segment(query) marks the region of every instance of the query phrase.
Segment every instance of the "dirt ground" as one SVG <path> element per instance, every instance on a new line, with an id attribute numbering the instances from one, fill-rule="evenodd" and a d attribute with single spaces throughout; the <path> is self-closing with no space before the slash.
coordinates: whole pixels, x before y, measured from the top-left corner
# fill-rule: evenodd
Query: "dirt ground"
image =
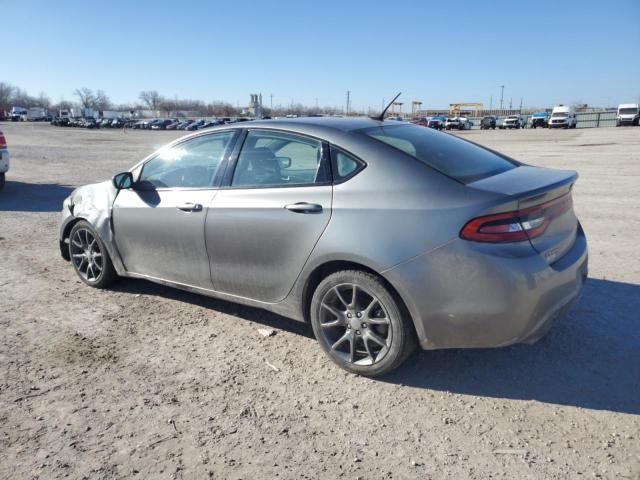
<path id="1" fill-rule="evenodd" d="M 581 300 L 540 343 L 492 350 L 454 350 L 417 353 L 396 373 L 376 381 L 344 373 L 324 356 L 307 326 L 261 311 L 134 280 L 121 281 L 113 290 L 101 291 L 85 287 L 58 253 L 57 226 L 61 202 L 76 186 L 109 178 L 179 134 L 164 132 L 75 130 L 46 125 L 1 123 L 11 151 L 11 168 L 5 190 L 0 193 L 0 478 L 13 479 L 201 479 L 263 479 L 558 478 L 640 478 L 640 148 L 640 128 L 463 132 L 464 136 L 535 165 L 575 169 L 581 174 L 574 191 L 574 204 L 590 243 L 590 277 Z M 276 335 L 263 338 L 258 328 L 276 328 Z"/>

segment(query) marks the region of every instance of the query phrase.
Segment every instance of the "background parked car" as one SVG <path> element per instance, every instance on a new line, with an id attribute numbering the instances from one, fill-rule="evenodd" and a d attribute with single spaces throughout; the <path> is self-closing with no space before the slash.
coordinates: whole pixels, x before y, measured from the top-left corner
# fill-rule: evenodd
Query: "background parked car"
<path id="1" fill-rule="evenodd" d="M 549 119 L 549 114 L 546 112 L 536 112 L 531 116 L 530 127 L 535 128 L 539 127 L 546 128 L 548 127 Z"/>
<path id="2" fill-rule="evenodd" d="M 188 125 L 185 129 L 185 130 L 189 131 L 193 131 L 198 130 L 198 128 L 202 126 L 205 122 L 206 124 L 205 120 L 198 120 Z"/>
<path id="3" fill-rule="evenodd" d="M 439 116 L 432 116 L 428 121 L 427 126 L 430 128 L 438 130 L 443 130 L 445 127 L 446 117 L 437 115 Z"/>
<path id="4" fill-rule="evenodd" d="M 551 128 L 576 128 L 577 124 L 577 120 L 575 110 L 569 106 L 559 105 L 554 107 L 552 111 L 548 126 Z"/>
<path id="5" fill-rule="evenodd" d="M 523 118 L 519 115 L 509 115 L 504 119 L 499 127 L 501 129 L 517 129 L 524 128 L 525 122 Z"/>
<path id="6" fill-rule="evenodd" d="M 463 130 L 467 130 L 471 129 L 472 125 L 473 125 L 471 121 L 464 117 L 454 117 L 452 118 L 447 118 L 445 122 L 445 129 L 448 130 L 454 129 Z"/>
<path id="7" fill-rule="evenodd" d="M 5 181 L 5 177 L 6 173 L 9 169 L 9 154 L 6 140 L 1 130 L 0 132 L 0 190 L 4 187 Z"/>
<path id="8" fill-rule="evenodd" d="M 617 110 L 616 126 L 627 125 L 632 125 L 637 126 L 640 122 L 640 111 L 639 104 L 620 104 Z"/>
<path id="9" fill-rule="evenodd" d="M 494 115 L 489 115 L 484 117 L 481 121 L 480 128 L 483 129 L 495 129 L 497 124 L 497 119 Z"/>

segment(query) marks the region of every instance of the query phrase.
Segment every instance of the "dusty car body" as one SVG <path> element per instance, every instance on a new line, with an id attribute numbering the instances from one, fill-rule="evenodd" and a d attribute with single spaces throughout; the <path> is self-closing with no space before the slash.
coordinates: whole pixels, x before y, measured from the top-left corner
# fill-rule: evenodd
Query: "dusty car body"
<path id="1" fill-rule="evenodd" d="M 571 206 L 571 189 L 578 176 L 573 172 L 532 167 L 450 135 L 406 123 L 346 118 L 305 118 L 262 121 L 222 126 L 180 138 L 109 181 L 76 189 L 63 203 L 59 240 L 62 257 L 87 268 L 97 254 L 90 245 L 103 246 L 117 276 L 141 278 L 210 296 L 257 307 L 312 324 L 323 349 L 342 368 L 365 375 L 378 375 L 397 367 L 410 351 L 411 337 L 424 349 L 500 346 L 538 340 L 578 296 L 587 275 L 587 242 Z M 174 171 L 157 181 L 152 172 L 194 143 L 224 136 L 226 144 L 205 188 L 197 183 L 199 177 L 181 173 L 191 183 L 165 188 Z M 306 150 L 314 155 L 304 168 L 295 165 Z M 80 224 L 93 239 L 72 238 Z"/>
<path id="2" fill-rule="evenodd" d="M 6 140 L 1 130 L 0 133 L 0 191 L 4 187 L 6 179 L 6 174 L 9 169 L 9 153 Z"/>

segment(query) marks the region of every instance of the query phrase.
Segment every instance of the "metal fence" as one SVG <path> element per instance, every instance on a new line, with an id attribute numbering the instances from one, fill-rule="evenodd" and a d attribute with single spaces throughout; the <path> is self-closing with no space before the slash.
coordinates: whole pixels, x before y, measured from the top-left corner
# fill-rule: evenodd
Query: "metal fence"
<path id="1" fill-rule="evenodd" d="M 617 112 L 615 111 L 603 111 L 599 112 L 586 112 L 576 113 L 577 123 L 576 129 L 577 128 L 615 127 Z M 473 123 L 473 129 L 480 129 L 482 117 L 468 117 Z M 500 126 L 506 116 L 498 116 L 496 124 Z M 522 116 L 527 122 L 528 127 L 530 124 L 530 115 L 523 115 Z"/>

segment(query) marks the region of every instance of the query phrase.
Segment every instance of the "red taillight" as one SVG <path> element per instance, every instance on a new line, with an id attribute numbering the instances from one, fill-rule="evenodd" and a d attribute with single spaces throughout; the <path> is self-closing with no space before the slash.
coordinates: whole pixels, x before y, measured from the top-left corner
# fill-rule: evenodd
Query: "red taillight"
<path id="1" fill-rule="evenodd" d="M 543 204 L 521 210 L 479 217 L 471 220 L 463 227 L 460 233 L 461 238 L 472 241 L 496 243 L 521 241 L 535 238 L 543 234 L 552 220 L 571 209 L 572 205 L 571 193 Z"/>
<path id="2" fill-rule="evenodd" d="M 6 140 L 2 132 L 0 132 L 0 149 L 6 149 L 7 147 L 7 145 Z"/>

